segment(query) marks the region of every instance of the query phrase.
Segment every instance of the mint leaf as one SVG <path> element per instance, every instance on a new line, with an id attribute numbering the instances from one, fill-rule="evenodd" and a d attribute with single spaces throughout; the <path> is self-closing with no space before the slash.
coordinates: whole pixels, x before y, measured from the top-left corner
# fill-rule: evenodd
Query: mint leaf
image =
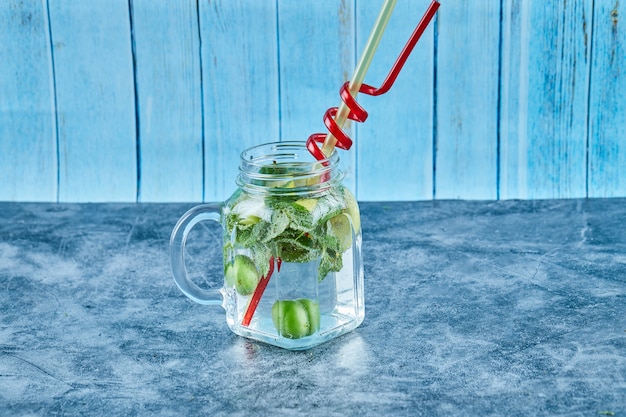
<path id="1" fill-rule="evenodd" d="M 318 240 L 321 248 L 320 259 L 320 264 L 318 268 L 318 280 L 321 281 L 327 276 L 329 272 L 337 272 L 341 270 L 343 266 L 343 263 L 340 239 L 335 236 L 332 232 L 332 228 L 329 221 L 327 221 L 316 228 L 316 237 Z"/>
<path id="2" fill-rule="evenodd" d="M 348 231 L 351 232 L 350 223 L 337 218 L 348 209 L 341 188 L 337 187 L 320 196 L 285 195 L 274 194 L 261 198 L 250 196 L 245 193 L 237 195 L 235 204 L 229 206 L 233 209 L 225 214 L 226 228 L 231 237 L 232 247 L 228 250 L 233 252 L 236 246 L 250 250 L 251 257 L 262 275 L 266 275 L 269 270 L 269 261 L 272 256 L 278 257 L 287 262 L 298 263 L 310 262 L 319 259 L 318 280 L 323 280 L 328 273 L 340 271 L 343 265 L 342 254 L 349 246 L 344 223 L 348 223 Z"/>
<path id="3" fill-rule="evenodd" d="M 252 256 L 254 263 L 262 276 L 267 276 L 269 269 L 269 262 L 272 256 L 272 252 L 270 248 L 262 243 L 258 243 L 252 250 Z"/>
<path id="4" fill-rule="evenodd" d="M 318 281 L 322 281 L 330 272 L 337 272 L 341 270 L 343 266 L 343 262 L 341 253 L 336 252 L 332 249 L 328 249 L 323 251 L 318 269 Z"/>
<path id="5" fill-rule="evenodd" d="M 300 263 L 304 263 L 312 261 L 319 257 L 319 250 L 314 245 L 314 241 L 308 238 L 294 239 L 289 239 L 285 238 L 276 240 L 278 256 L 282 259 L 287 262 Z"/>
<path id="6" fill-rule="evenodd" d="M 258 236 L 265 242 L 268 242 L 282 234 L 286 230 L 290 223 L 290 218 L 283 210 L 277 209 L 272 212 L 271 219 L 269 225 L 262 236 Z"/>
<path id="7" fill-rule="evenodd" d="M 297 204 L 291 204 L 286 210 L 287 214 L 291 221 L 290 227 L 294 229 L 306 232 L 309 232 L 314 226 L 312 213 L 305 208 Z"/>

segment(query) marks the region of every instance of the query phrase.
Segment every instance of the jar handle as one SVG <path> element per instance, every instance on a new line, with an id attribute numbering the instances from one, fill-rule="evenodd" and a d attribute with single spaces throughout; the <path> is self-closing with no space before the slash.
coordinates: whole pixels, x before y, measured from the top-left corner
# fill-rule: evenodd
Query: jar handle
<path id="1" fill-rule="evenodd" d="M 204 204 L 192 208 L 181 217 L 176 224 L 172 232 L 170 240 L 170 251 L 171 269 L 174 280 L 179 289 L 188 297 L 199 304 L 208 305 L 222 305 L 223 300 L 222 289 L 223 284 L 217 289 L 206 290 L 201 288 L 192 281 L 189 277 L 185 266 L 184 257 L 184 250 L 188 236 L 192 228 L 201 221 L 210 220 L 220 223 L 222 209 L 220 204 Z"/>

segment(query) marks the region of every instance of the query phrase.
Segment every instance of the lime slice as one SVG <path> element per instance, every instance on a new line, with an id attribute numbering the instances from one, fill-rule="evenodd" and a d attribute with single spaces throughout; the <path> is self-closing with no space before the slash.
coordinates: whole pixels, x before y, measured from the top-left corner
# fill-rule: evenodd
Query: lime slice
<path id="1" fill-rule="evenodd" d="M 244 255 L 236 255 L 234 259 L 233 263 L 228 263 L 225 267 L 225 280 L 227 285 L 235 288 L 238 293 L 245 296 L 252 294 L 256 288 L 260 278 L 260 276 L 254 263 L 250 258 Z"/>
<path id="2" fill-rule="evenodd" d="M 350 220 L 346 214 L 342 213 L 334 217 L 329 220 L 333 235 L 339 239 L 340 243 L 340 248 L 341 252 L 347 250 L 352 244 L 352 227 L 350 223 Z"/>
<path id="3" fill-rule="evenodd" d="M 272 308 L 272 318 L 275 326 L 279 333 L 284 337 L 292 339 L 297 339 L 308 335 L 309 333 L 310 325 L 306 308 L 299 302 L 295 300 L 280 300 L 275 302 Z"/>
<path id="4" fill-rule="evenodd" d="M 272 307 L 272 319 L 275 327 L 281 336 L 295 340 L 310 335 L 319 330 L 320 326 L 320 315 L 319 302 L 304 298 L 295 300 L 277 300 Z"/>
<path id="5" fill-rule="evenodd" d="M 261 220 L 261 218 L 255 215 L 250 215 L 244 218 L 239 221 L 239 224 L 245 226 L 253 225 L 257 223 Z"/>
<path id="6" fill-rule="evenodd" d="M 318 201 L 318 199 L 308 198 L 303 198 L 305 199 L 300 199 L 294 202 L 294 204 L 296 204 L 308 210 L 306 211 L 312 212 L 317 205 Z"/>
<path id="7" fill-rule="evenodd" d="M 310 299 L 303 298 L 296 300 L 304 307 L 306 311 L 308 316 L 309 326 L 309 331 L 308 335 L 312 334 L 319 330 L 321 320 L 319 303 Z"/>
<path id="8" fill-rule="evenodd" d="M 347 188 L 344 188 L 343 191 L 344 198 L 347 206 L 346 210 L 352 221 L 352 223 L 355 233 L 359 233 L 361 226 L 360 213 L 357 201 L 352 194 Z"/>

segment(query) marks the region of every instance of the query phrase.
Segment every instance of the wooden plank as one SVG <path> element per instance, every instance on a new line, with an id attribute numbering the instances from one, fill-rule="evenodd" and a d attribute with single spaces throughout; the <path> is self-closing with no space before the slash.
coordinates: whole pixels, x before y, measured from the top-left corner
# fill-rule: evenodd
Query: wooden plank
<path id="1" fill-rule="evenodd" d="M 0 3 L 0 53 L 0 128 L 0 200 L 11 201 L 57 201 L 57 163 L 56 130 L 54 111 L 54 92 L 48 20 L 46 2 L 39 0 L 13 1 L 9 0 Z"/>
<path id="2" fill-rule="evenodd" d="M 202 201 L 203 186 L 202 117 L 199 34 L 196 0 L 173 2 L 156 2 L 149 0 L 133 0 L 131 9 L 135 50 L 137 105 L 139 119 L 140 179 L 138 200 L 142 202 L 158 201 L 163 202 Z"/>
<path id="3" fill-rule="evenodd" d="M 278 89 L 276 11 L 274 3 L 245 0 L 231 1 L 200 2 L 200 18 L 203 82 L 205 141 L 205 201 L 220 201 L 228 197 L 235 189 L 235 180 L 238 170 L 240 152 L 251 146 L 278 140 Z"/>
<path id="4" fill-rule="evenodd" d="M 586 196 L 586 148 L 591 16 L 591 0 L 581 0 L 573 2 L 535 2 L 528 0 L 505 0 L 503 18 L 501 137 L 501 163 L 500 198 L 566 198 Z"/>
<path id="5" fill-rule="evenodd" d="M 616 1 L 594 2 L 593 49 L 591 72 L 589 144 L 588 187 L 588 197 L 626 197 L 626 136 L 624 132 L 626 121 L 626 30 L 623 22 L 626 18 L 626 4 Z"/>
<path id="6" fill-rule="evenodd" d="M 291 0 L 278 0 L 280 87 L 280 140 L 306 140 L 311 133 L 326 132 L 326 128 L 323 123 L 323 115 L 329 107 L 338 106 L 340 102 L 339 89 L 345 81 L 349 80 L 355 67 L 354 38 L 355 33 L 354 22 L 355 0 L 336 0 L 328 1 L 304 0 L 295 2 Z M 355 170 L 356 160 L 354 150 L 340 151 L 341 165 L 346 174 L 344 183 L 354 191 L 356 184 Z M 353 136 L 354 130 L 350 123 L 345 126 L 349 135 Z"/>
<path id="7" fill-rule="evenodd" d="M 87 2 L 77 2 L 69 0 L 49 0 L 50 19 L 54 56 L 56 82 L 60 163 L 59 200 L 64 201 L 88 202 L 93 201 L 135 201 L 137 183 L 135 111 L 129 8 L 128 0 L 118 0 Z"/>
<path id="8" fill-rule="evenodd" d="M 500 3 L 492 0 L 455 0 L 446 2 L 440 9 L 438 15 L 436 86 L 436 128 L 435 197 L 439 199 L 461 198 L 466 199 L 497 199 L 497 125 Z"/>
<path id="9" fill-rule="evenodd" d="M 357 196 L 359 200 L 420 200 L 431 199 L 433 195 L 433 151 L 434 75 L 433 55 L 434 21 L 424 33 L 391 90 L 381 97 L 359 96 L 358 100 L 368 111 L 369 117 L 365 124 L 357 124 L 357 140 L 355 144 L 357 156 Z M 366 83 L 377 86 L 381 84 L 429 4 L 430 0 L 411 2 L 398 2 L 366 78 Z M 357 2 L 357 50 L 360 54 L 375 22 L 379 10 L 370 3 L 362 0 Z"/>
<path id="10" fill-rule="evenodd" d="M 379 6 L 359 0 L 256 2 L 252 0 L 200 2 L 200 29 L 193 0 L 167 6 L 145 0 L 133 0 L 138 105 L 135 109 L 129 7 L 128 0 L 88 3 L 50 0 L 50 29 L 47 20 L 47 0 L 5 1 L 0 7 L 0 62 L 0 195 L 0 199 L 47 201 L 95 201 L 134 201 L 137 196 L 137 168 L 141 179 L 139 201 L 176 201 L 223 200 L 234 190 L 239 154 L 246 147 L 273 140 L 305 139 L 310 133 L 325 130 L 321 119 L 326 108 L 339 104 L 338 87 L 350 76 Z M 626 195 L 624 137 L 620 130 L 625 120 L 624 36 L 618 2 L 503 0 L 502 11 L 495 1 L 448 0 L 440 9 L 437 35 L 431 28 L 418 46 L 393 90 L 380 98 L 358 96 L 371 118 L 357 129 L 354 149 L 341 153 L 348 176 L 346 182 L 361 200 L 429 199 L 434 185 L 437 198 L 498 198 L 517 198 L 606 197 Z M 429 0 L 399 3 L 365 82 L 378 84 Z M 60 161 L 57 157 L 53 70 L 56 74 Z M 436 58 L 436 107 L 432 100 Z M 202 115 L 204 119 L 205 156 L 202 152 Z M 498 77 L 500 76 L 501 106 L 498 111 Z M 139 148 L 136 139 L 135 110 L 138 118 Z M 435 120 L 436 146 L 430 141 Z M 142 151 L 138 168 L 136 150 Z M 498 71 L 499 50 L 503 64 Z"/>

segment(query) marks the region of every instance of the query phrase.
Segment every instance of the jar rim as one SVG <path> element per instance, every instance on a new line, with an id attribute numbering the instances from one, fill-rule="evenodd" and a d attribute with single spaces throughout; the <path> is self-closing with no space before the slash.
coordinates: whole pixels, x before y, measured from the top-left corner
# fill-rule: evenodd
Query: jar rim
<path id="1" fill-rule="evenodd" d="M 338 153 L 334 149 L 330 156 L 321 160 L 316 160 L 308 150 L 304 141 L 277 141 L 256 145 L 245 150 L 240 155 L 241 163 L 247 165 L 260 167 L 268 165 L 267 161 L 277 157 L 283 158 L 290 158 L 294 160 L 293 164 L 304 167 L 309 164 L 312 168 L 319 165 L 337 164 L 339 159 Z"/>
<path id="2" fill-rule="evenodd" d="M 323 160 L 316 160 L 308 150 L 304 141 L 282 141 L 261 144 L 244 150 L 240 155 L 240 172 L 237 178 L 237 185 L 249 192 L 260 193 L 300 194 L 321 192 L 341 181 L 343 177 L 342 171 L 338 169 L 339 157 L 336 151 Z"/>

